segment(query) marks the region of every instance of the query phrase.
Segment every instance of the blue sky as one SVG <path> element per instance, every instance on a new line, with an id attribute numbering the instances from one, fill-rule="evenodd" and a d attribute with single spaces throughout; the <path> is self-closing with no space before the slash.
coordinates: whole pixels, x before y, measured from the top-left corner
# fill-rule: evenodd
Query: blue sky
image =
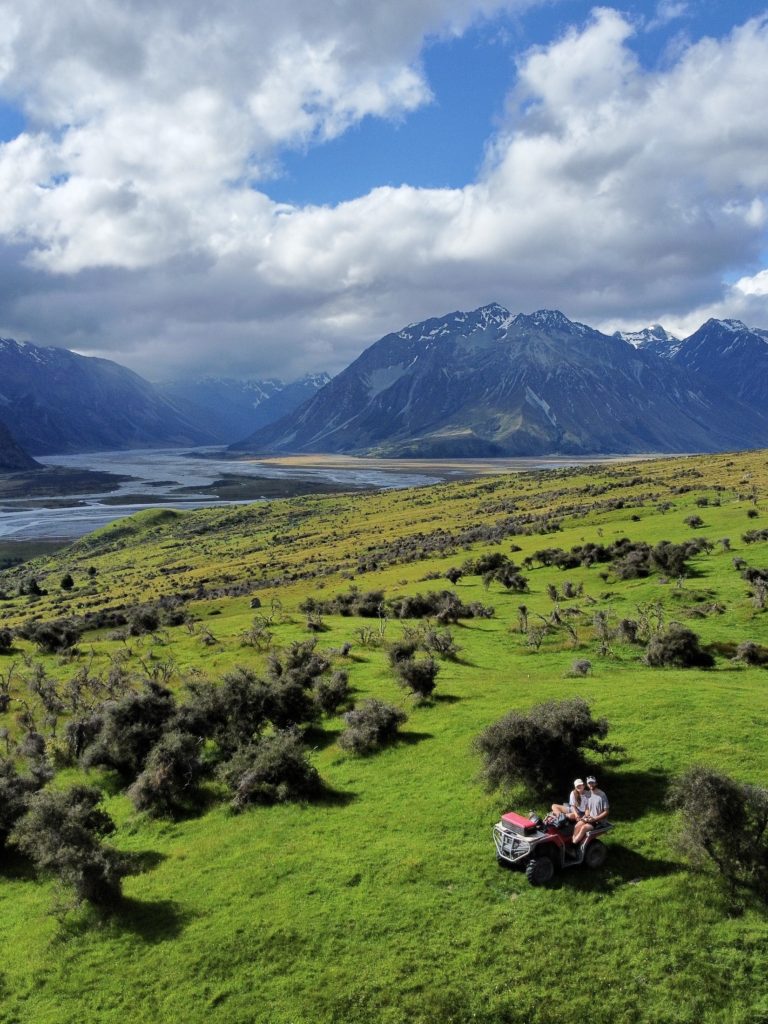
<path id="1" fill-rule="evenodd" d="M 114 358 L 154 379 L 204 373 L 296 376 L 305 371 L 337 371 L 380 335 L 415 320 L 496 300 L 515 311 L 551 307 L 605 330 L 661 322 L 683 335 L 709 316 L 734 316 L 768 327 L 768 17 L 765 3 L 704 0 L 653 0 L 597 5 L 577 0 L 360 0 L 284 0 L 277 6 L 230 0 L 211 5 L 178 0 L 101 0 L 98 5 L 51 4 L 48 0 L 5 0 L 8 30 L 0 41 L 0 333 Z"/>

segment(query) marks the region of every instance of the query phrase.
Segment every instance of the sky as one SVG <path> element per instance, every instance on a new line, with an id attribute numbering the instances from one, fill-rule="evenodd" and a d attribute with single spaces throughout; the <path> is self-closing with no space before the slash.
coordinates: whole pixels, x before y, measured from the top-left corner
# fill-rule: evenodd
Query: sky
<path id="1" fill-rule="evenodd" d="M 295 377 L 314 371 L 338 372 L 377 338 L 412 322 L 497 301 L 516 313 L 551 307 L 602 330 L 634 329 L 657 322 L 683 337 L 711 316 L 740 318 L 752 326 L 768 327 L 768 6 L 751 0 L 635 0 L 599 6 L 575 0 L 282 0 L 280 4 L 225 0 L 0 0 L 0 335 L 113 359 L 156 381 L 201 376 Z"/>

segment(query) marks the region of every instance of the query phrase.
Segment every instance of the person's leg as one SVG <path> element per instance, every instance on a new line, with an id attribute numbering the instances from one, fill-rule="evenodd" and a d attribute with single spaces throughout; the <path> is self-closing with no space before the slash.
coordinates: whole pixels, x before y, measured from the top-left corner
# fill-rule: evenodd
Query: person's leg
<path id="1" fill-rule="evenodd" d="M 569 810 L 569 806 L 561 804 L 553 804 L 551 808 L 552 812 L 557 814 L 561 813 L 563 814 L 567 814 Z"/>

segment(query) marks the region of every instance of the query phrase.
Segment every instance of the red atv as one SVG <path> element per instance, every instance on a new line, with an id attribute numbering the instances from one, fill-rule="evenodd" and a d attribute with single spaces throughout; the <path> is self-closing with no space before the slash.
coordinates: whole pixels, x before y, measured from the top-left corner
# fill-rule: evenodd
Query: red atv
<path id="1" fill-rule="evenodd" d="M 505 866 L 524 866 L 527 879 L 533 885 L 543 885 L 551 880 L 556 870 L 583 865 L 592 868 L 598 868 L 604 863 L 608 851 L 600 838 L 612 829 L 613 825 L 603 819 L 577 847 L 570 843 L 574 825 L 563 815 L 549 815 L 544 820 L 533 814 L 527 817 L 511 812 L 503 815 L 494 827 L 493 834 L 498 862 Z"/>

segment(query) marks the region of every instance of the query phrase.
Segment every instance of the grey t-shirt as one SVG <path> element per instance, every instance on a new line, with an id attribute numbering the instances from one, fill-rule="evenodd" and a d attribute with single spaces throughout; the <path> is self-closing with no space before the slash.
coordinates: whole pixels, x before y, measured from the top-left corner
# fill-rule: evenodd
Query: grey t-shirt
<path id="1" fill-rule="evenodd" d="M 601 790 L 596 788 L 590 792 L 587 802 L 587 811 L 591 816 L 596 817 L 609 809 L 609 803 L 606 794 Z"/>

